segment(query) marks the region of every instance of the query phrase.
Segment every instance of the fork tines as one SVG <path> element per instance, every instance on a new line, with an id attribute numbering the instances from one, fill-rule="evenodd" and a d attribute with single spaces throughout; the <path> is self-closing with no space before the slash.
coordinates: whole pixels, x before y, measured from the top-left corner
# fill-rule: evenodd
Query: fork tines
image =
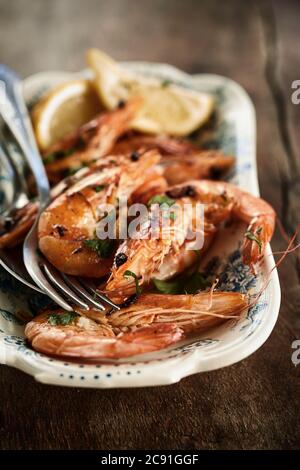
<path id="1" fill-rule="evenodd" d="M 94 308 L 105 311 L 108 306 L 119 311 L 119 306 L 117 305 L 104 295 L 97 292 L 97 291 L 89 281 L 73 276 L 67 275 L 59 271 L 52 265 L 48 261 L 43 258 L 40 263 L 41 271 L 44 275 L 39 277 L 40 282 L 47 293 L 53 300 L 64 308 L 68 306 L 67 310 L 72 310 L 72 307 L 66 302 L 69 300 L 78 307 L 87 310 Z M 56 287 L 59 291 L 59 295 L 55 289 Z M 49 282 L 51 285 L 51 289 L 49 289 Z"/>

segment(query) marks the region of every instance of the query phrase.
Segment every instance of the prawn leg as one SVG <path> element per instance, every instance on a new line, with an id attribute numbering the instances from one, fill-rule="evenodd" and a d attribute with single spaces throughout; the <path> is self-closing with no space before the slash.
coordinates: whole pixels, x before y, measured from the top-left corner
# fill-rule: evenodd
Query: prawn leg
<path id="1" fill-rule="evenodd" d="M 139 327 L 145 324 L 166 323 L 173 323 L 182 328 L 185 334 L 193 332 L 200 332 L 212 327 L 217 326 L 231 319 L 237 319 L 248 310 L 248 300 L 246 295 L 235 292 L 203 292 L 193 295 L 143 294 L 139 297 L 135 303 L 118 311 L 112 313 L 109 318 L 110 325 L 121 329 L 127 327 Z"/>

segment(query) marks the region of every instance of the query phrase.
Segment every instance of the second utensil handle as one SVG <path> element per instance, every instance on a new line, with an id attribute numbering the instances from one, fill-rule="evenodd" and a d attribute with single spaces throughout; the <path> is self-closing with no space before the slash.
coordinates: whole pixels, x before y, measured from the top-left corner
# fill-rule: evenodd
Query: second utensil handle
<path id="1" fill-rule="evenodd" d="M 34 175 L 41 203 L 41 207 L 49 201 L 49 194 L 50 188 L 46 172 L 38 149 L 36 143 L 30 119 L 23 96 L 22 89 L 22 81 L 15 72 L 1 63 L 0 68 L 0 82 L 2 82 L 2 86 L 0 86 L 0 112 L 5 122 L 17 140 Z"/>

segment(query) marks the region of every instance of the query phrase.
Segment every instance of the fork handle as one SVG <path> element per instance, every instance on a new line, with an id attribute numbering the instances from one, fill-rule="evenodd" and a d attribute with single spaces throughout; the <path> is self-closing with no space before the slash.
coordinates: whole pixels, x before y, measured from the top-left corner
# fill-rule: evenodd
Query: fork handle
<path id="1" fill-rule="evenodd" d="M 22 82 L 20 78 L 15 72 L 5 65 L 0 64 L 0 113 L 19 144 L 30 167 L 34 175 L 38 191 L 40 203 L 40 211 L 50 201 L 50 189 L 47 176 L 35 139 L 30 119 L 24 99 L 22 91 Z"/>

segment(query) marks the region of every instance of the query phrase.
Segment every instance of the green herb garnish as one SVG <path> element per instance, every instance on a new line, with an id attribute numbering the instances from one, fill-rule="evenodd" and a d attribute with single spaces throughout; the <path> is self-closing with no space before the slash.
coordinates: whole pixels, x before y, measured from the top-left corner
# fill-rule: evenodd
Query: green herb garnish
<path id="1" fill-rule="evenodd" d="M 64 326 L 68 325 L 74 321 L 79 315 L 75 312 L 65 312 L 67 313 L 57 314 L 50 314 L 48 317 L 48 323 L 49 323 L 54 326 L 55 325 L 60 325 Z"/>
<path id="2" fill-rule="evenodd" d="M 175 204 L 175 200 L 165 195 L 156 195 L 152 197 L 151 197 L 147 205 L 150 206 L 153 204 L 157 204 L 161 205 L 165 204 L 169 206 L 169 207 Z"/>
<path id="3" fill-rule="evenodd" d="M 169 210 L 167 210 L 162 213 L 162 214 L 164 218 L 165 219 L 169 219 L 173 221 L 175 221 L 177 216 L 177 214 L 176 213 Z"/>
<path id="4" fill-rule="evenodd" d="M 55 160 L 56 162 L 56 157 L 54 153 L 50 154 L 43 158 L 43 163 L 46 165 L 54 162 Z"/>
<path id="5" fill-rule="evenodd" d="M 102 190 L 107 186 L 103 184 L 101 185 L 102 184 L 98 185 L 93 188 L 97 193 L 102 191 Z"/>
<path id="6" fill-rule="evenodd" d="M 124 277 L 133 277 L 135 281 L 136 290 L 136 294 L 139 296 L 141 293 L 141 286 L 139 284 L 138 278 L 136 274 L 133 272 L 129 270 L 126 270 L 124 274 Z"/>
<path id="7" fill-rule="evenodd" d="M 246 230 L 245 237 L 252 241 L 254 241 L 258 244 L 259 248 L 259 252 L 261 253 L 262 247 L 262 242 L 258 239 L 260 238 L 256 237 L 252 231 L 248 230 L 247 232 Z"/>
<path id="8" fill-rule="evenodd" d="M 155 286 L 158 291 L 164 294 L 194 294 L 200 290 L 204 290 L 212 284 L 210 282 L 204 274 L 200 272 L 195 272 L 189 276 L 185 278 L 179 278 L 175 280 L 169 281 L 164 281 L 156 279 L 152 279 Z"/>
<path id="9" fill-rule="evenodd" d="M 161 83 L 161 87 L 164 88 L 165 88 L 171 85 L 172 81 L 171 83 L 171 80 L 167 79 L 164 79 Z"/>
<path id="10" fill-rule="evenodd" d="M 45 165 L 46 164 L 52 163 L 59 159 L 69 156 L 75 152 L 76 150 L 76 148 L 69 148 L 71 149 L 63 150 L 59 150 L 48 155 L 43 159 Z"/>
<path id="11" fill-rule="evenodd" d="M 175 221 L 177 214 L 168 208 L 169 208 L 175 204 L 176 202 L 175 200 L 171 198 L 166 195 L 156 195 L 152 197 L 151 197 L 149 201 L 148 202 L 148 207 L 151 207 L 151 205 L 158 204 L 162 212 L 163 217 L 166 219 L 168 218 L 174 221 Z"/>
<path id="12" fill-rule="evenodd" d="M 180 290 L 180 281 L 164 281 L 157 279 L 152 279 L 153 283 L 158 291 L 164 294 L 178 294 Z"/>
<path id="13" fill-rule="evenodd" d="M 168 281 L 164 281 L 156 279 L 152 279 L 153 284 L 159 292 L 166 294 L 194 294 L 211 286 L 211 283 L 208 277 L 205 273 L 199 271 L 199 266 L 201 259 L 200 252 L 197 250 L 194 251 L 197 256 L 197 258 L 193 272 L 186 276 L 183 275 L 179 276 L 175 279 Z"/>
<path id="14" fill-rule="evenodd" d="M 64 155 L 62 156 L 66 157 L 71 155 L 78 149 L 74 148 L 69 148 L 71 149 L 68 149 L 64 151 Z"/>
<path id="15" fill-rule="evenodd" d="M 204 290 L 211 286 L 211 283 L 207 278 L 204 273 L 200 272 L 194 272 L 191 276 L 187 278 L 185 284 L 184 282 L 183 290 L 185 294 L 194 294 L 200 290 Z"/>
<path id="16" fill-rule="evenodd" d="M 72 176 L 80 170 L 86 166 L 87 165 L 81 164 L 80 166 L 72 167 L 68 169 L 66 169 L 64 173 L 64 177 L 71 176 Z"/>
<path id="17" fill-rule="evenodd" d="M 86 246 L 97 253 L 101 258 L 109 258 L 113 252 L 114 250 L 115 245 L 115 241 L 113 240 L 107 239 L 103 240 L 97 239 L 86 239 L 88 240 L 84 240 L 84 245 Z"/>

